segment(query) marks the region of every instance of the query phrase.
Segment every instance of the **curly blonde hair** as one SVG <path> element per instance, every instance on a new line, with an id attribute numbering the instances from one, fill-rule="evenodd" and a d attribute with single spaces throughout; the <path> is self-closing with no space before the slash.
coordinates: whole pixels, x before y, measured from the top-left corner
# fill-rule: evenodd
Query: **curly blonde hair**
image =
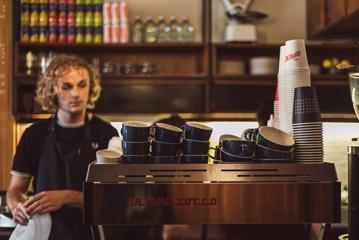
<path id="1" fill-rule="evenodd" d="M 83 59 L 75 55 L 61 54 L 53 59 L 50 63 L 46 71 L 37 83 L 36 94 L 35 100 L 39 103 L 44 111 L 52 112 L 56 112 L 58 107 L 57 102 L 57 95 L 55 91 L 55 87 L 58 79 L 64 76 L 70 68 L 82 68 L 87 70 L 89 74 L 90 80 L 90 88 L 89 99 L 87 105 L 87 109 L 94 109 L 96 102 L 100 96 L 101 89 L 100 82 L 100 77 L 97 71 L 95 71 L 91 65 Z"/>

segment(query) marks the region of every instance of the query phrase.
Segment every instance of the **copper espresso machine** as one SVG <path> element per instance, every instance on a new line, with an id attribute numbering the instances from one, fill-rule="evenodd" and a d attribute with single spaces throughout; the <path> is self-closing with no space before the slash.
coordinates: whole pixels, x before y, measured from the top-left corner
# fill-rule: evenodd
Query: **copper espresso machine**
<path id="1" fill-rule="evenodd" d="M 99 164 L 91 163 L 89 167 L 84 188 L 85 201 L 84 212 L 84 221 L 86 225 L 91 225 L 93 229 L 94 239 L 105 239 L 101 225 L 151 225 L 174 224 L 287 224 L 322 223 L 320 239 L 324 236 L 325 230 L 331 223 L 340 223 L 340 183 L 337 178 L 334 164 L 326 163 L 228 164 Z"/>

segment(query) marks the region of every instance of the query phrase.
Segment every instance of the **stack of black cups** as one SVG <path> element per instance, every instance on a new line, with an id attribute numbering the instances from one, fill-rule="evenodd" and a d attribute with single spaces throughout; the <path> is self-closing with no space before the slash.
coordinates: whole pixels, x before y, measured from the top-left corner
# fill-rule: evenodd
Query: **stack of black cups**
<path id="1" fill-rule="evenodd" d="M 323 125 L 320 112 L 318 100 L 315 87 L 311 86 L 312 87 L 301 87 L 295 88 L 294 96 L 293 117 L 293 135 L 295 140 L 295 144 L 294 153 L 296 161 L 313 161 L 322 162 L 324 157 L 323 136 Z"/>
<path id="2" fill-rule="evenodd" d="M 213 129 L 205 125 L 193 122 L 189 122 L 184 125 L 184 138 L 182 144 L 182 148 L 181 163 L 208 163 L 208 152 L 210 143 L 209 140 L 211 136 Z"/>
<path id="3" fill-rule="evenodd" d="M 149 155 L 150 143 L 149 139 L 150 133 L 151 125 L 143 122 L 132 121 L 122 123 L 121 134 L 123 139 L 122 142 L 122 148 L 123 152 L 122 161 L 124 163 L 148 163 L 149 159 Z"/>
<path id="4" fill-rule="evenodd" d="M 163 123 L 156 123 L 154 126 L 154 139 L 151 140 L 151 162 L 154 163 L 164 164 L 173 163 L 178 163 L 179 156 L 181 148 L 181 141 L 183 133 L 182 129 L 175 126 Z"/>

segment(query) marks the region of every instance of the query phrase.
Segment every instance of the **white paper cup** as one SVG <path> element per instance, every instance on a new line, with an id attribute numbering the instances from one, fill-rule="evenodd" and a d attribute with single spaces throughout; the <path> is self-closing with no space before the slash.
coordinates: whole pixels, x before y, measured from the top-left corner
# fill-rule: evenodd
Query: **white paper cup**
<path id="1" fill-rule="evenodd" d="M 279 99 L 278 104 L 279 124 L 279 129 L 285 132 L 288 132 L 287 113 L 287 102 L 286 83 L 283 73 L 279 73 L 278 76 L 278 97 Z"/>
<path id="2" fill-rule="evenodd" d="M 104 149 L 102 150 L 98 150 L 96 153 L 96 157 L 97 163 L 106 164 L 112 164 L 119 163 L 121 155 L 121 153 L 110 149 Z"/>
<path id="3" fill-rule="evenodd" d="M 309 68 L 305 46 L 305 41 L 302 39 L 294 39 L 296 40 L 292 40 L 286 41 L 285 68 L 285 69 L 302 68 Z"/>
<path id="4" fill-rule="evenodd" d="M 274 101 L 274 121 L 273 119 L 274 123 L 274 127 L 280 129 L 280 125 L 279 110 L 279 101 Z"/>
<path id="5" fill-rule="evenodd" d="M 286 46 L 284 45 L 280 47 L 279 61 L 278 74 L 283 74 L 284 72 L 285 66 L 285 62 Z"/>

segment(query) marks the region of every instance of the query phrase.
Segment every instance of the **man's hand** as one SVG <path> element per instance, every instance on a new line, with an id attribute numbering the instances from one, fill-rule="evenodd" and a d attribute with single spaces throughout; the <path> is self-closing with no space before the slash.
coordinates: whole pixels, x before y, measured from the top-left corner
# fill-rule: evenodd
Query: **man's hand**
<path id="1" fill-rule="evenodd" d="M 42 214 L 50 212 L 57 210 L 63 206 L 66 202 L 66 191 L 60 191 L 44 191 L 37 194 L 31 197 L 26 201 L 24 202 L 24 206 L 27 213 L 31 216 L 35 215 L 36 214 Z"/>
<path id="2" fill-rule="evenodd" d="M 13 218 L 16 223 L 23 225 L 27 225 L 29 220 L 30 216 L 27 212 L 23 203 L 19 202 L 11 211 L 12 211 Z"/>
<path id="3" fill-rule="evenodd" d="M 51 212 L 60 209 L 63 205 L 67 204 L 74 207 L 83 208 L 83 193 L 78 191 L 68 190 L 57 190 L 55 191 L 44 191 L 37 194 L 31 197 L 26 201 L 24 202 L 24 206 L 26 211 L 28 215 L 32 216 L 36 214 L 41 214 Z"/>
<path id="4" fill-rule="evenodd" d="M 27 225 L 30 215 L 26 210 L 24 203 L 26 200 L 26 196 L 24 195 L 29 185 L 30 181 L 31 178 L 27 176 L 13 175 L 11 178 L 10 184 L 6 194 L 7 202 L 7 203 L 11 210 L 13 217 L 14 221 L 22 225 Z"/>

